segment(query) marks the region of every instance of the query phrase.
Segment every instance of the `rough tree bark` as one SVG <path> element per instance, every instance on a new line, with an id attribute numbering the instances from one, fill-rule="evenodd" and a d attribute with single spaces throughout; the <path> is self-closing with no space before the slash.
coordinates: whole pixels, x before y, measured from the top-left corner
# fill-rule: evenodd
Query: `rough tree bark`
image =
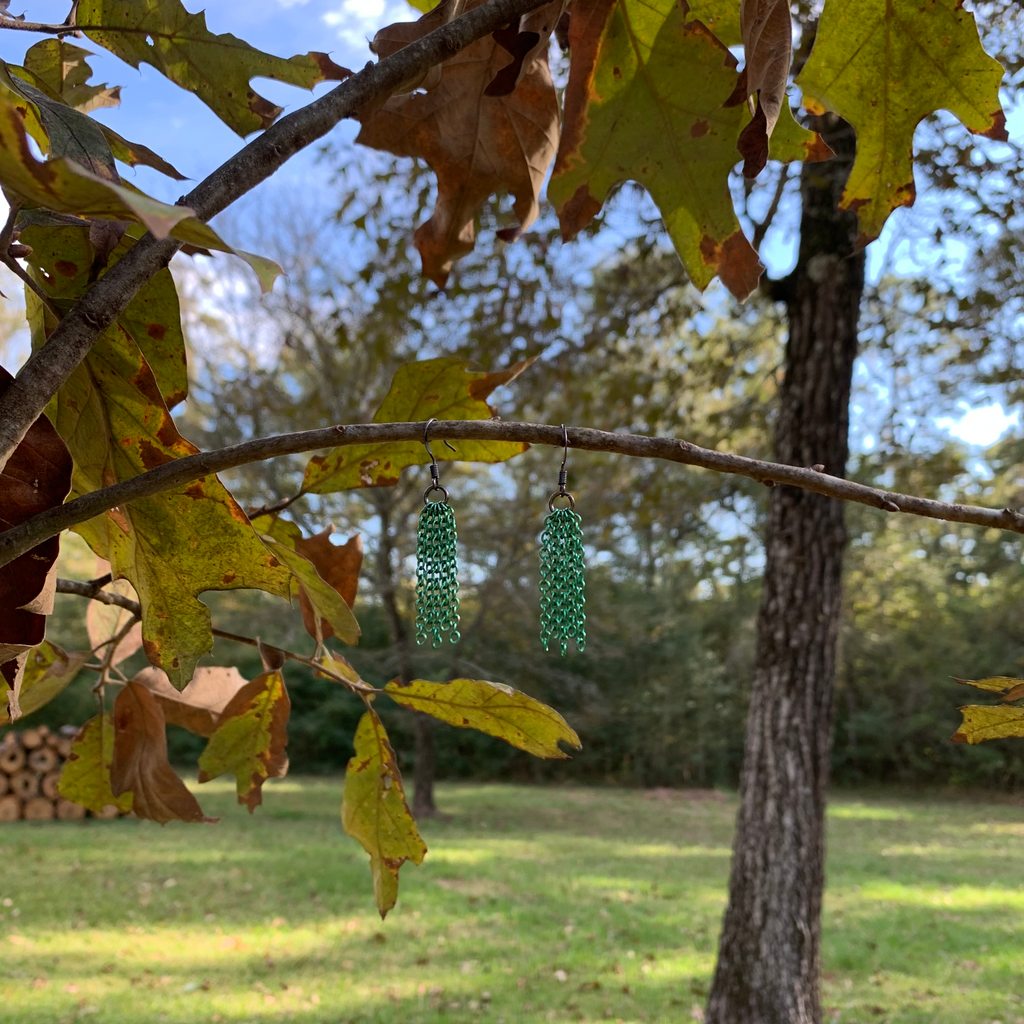
<path id="1" fill-rule="evenodd" d="M 378 590 L 384 607 L 397 657 L 399 676 L 405 684 L 415 679 L 409 633 L 397 603 L 395 573 L 393 561 L 392 520 L 395 494 L 387 491 L 376 503 L 381 529 L 377 563 Z M 413 711 L 415 740 L 413 816 L 417 818 L 437 816 L 438 812 L 434 798 L 435 759 L 434 746 L 434 723 L 431 717 L 421 712 Z"/>
<path id="2" fill-rule="evenodd" d="M 787 486 L 777 486 L 770 492 L 764 587 L 759 614 L 756 662 L 749 710 L 729 896 L 706 1017 L 708 1024 L 819 1024 L 820 915 L 824 877 L 824 810 L 833 732 L 833 698 L 845 536 L 843 503 Z M 804 164 L 801 180 L 802 207 L 799 258 L 793 273 L 776 287 L 787 308 L 789 333 L 776 437 L 776 461 L 801 466 L 824 464 L 827 473 L 843 475 L 848 453 L 848 408 L 864 278 L 864 254 L 853 252 L 856 218 L 836 208 L 856 150 L 852 128 L 831 114 L 814 123 L 837 154 L 826 164 Z"/>

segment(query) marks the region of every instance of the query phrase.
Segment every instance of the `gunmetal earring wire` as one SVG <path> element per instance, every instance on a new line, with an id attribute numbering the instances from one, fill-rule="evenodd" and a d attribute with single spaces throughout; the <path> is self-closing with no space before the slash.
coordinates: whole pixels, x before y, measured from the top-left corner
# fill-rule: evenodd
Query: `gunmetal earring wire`
<path id="1" fill-rule="evenodd" d="M 425 425 L 423 443 L 431 460 L 430 467 L 431 484 L 424 491 L 417 535 L 417 571 L 415 640 L 421 646 L 429 640 L 435 650 L 441 646 L 444 634 L 453 645 L 460 640 L 457 552 L 457 537 L 454 513 L 448 501 L 449 493 L 439 482 L 438 464 L 429 442 L 429 428 L 437 419 L 432 417 Z M 455 447 L 445 440 L 446 445 L 455 453 Z M 431 495 L 441 495 L 432 501 Z"/>
<path id="2" fill-rule="evenodd" d="M 584 550 L 580 516 L 576 514 L 574 497 L 566 490 L 567 479 L 568 435 L 563 423 L 563 458 L 559 474 L 558 490 L 551 495 L 540 541 L 540 640 L 546 652 L 553 641 L 559 645 L 561 656 L 566 654 L 569 641 L 574 640 L 577 652 L 583 653 L 586 643 L 584 581 Z M 565 501 L 562 506 L 556 507 L 557 501 Z"/>

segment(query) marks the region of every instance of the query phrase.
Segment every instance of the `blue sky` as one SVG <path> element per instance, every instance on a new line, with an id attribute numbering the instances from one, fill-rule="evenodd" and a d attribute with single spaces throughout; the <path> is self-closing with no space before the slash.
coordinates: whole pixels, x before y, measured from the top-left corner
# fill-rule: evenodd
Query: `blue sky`
<path id="1" fill-rule="evenodd" d="M 232 32 L 256 47 L 283 56 L 315 50 L 327 51 L 337 63 L 356 69 L 372 58 L 367 42 L 382 25 L 419 16 L 404 0 L 210 0 L 206 8 L 207 24 L 213 32 Z M 245 144 L 196 98 L 182 91 L 145 64 L 137 71 L 83 39 L 75 42 L 93 51 L 94 80 L 123 86 L 121 107 L 94 113 L 132 141 L 145 144 L 171 161 L 193 181 L 198 181 Z M 330 209 L 336 200 L 324 184 L 325 168 L 316 164 L 315 146 L 290 161 L 280 173 L 245 200 L 259 206 L 261 189 L 269 200 L 283 187 L 303 189 L 304 198 Z M 989 445 L 1019 419 L 995 404 L 983 409 L 964 407 L 962 416 L 939 421 L 940 426 L 967 443 Z M 871 264 L 880 268 L 887 252 L 891 262 L 904 218 L 927 216 L 922 202 L 916 211 L 898 211 L 881 239 L 869 249 Z M 144 168 L 124 174 L 143 190 L 173 202 L 190 184 L 174 182 Z M 38 21 L 63 21 L 69 6 L 68 0 L 25 0 L 11 4 L 11 12 Z M 265 96 L 291 111 L 333 85 L 323 85 L 313 94 L 259 78 L 253 84 Z M 37 37 L 21 32 L 0 32 L 0 58 L 19 64 L 25 50 Z M 784 273 L 793 249 L 781 241 L 764 254 L 773 274 Z M 1011 111 L 1009 127 L 1015 142 L 1024 142 L 1024 110 Z M 350 121 L 335 129 L 334 138 L 353 138 L 357 127 Z M 199 9 L 196 0 L 184 0 L 190 9 Z"/>

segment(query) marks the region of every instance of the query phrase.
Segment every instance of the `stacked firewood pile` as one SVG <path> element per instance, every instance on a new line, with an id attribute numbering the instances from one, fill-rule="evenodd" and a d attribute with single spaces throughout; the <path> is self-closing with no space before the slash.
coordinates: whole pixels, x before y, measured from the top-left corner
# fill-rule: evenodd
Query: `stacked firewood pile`
<path id="1" fill-rule="evenodd" d="M 54 733 L 45 725 L 18 733 L 13 731 L 0 738 L 0 823 L 22 819 L 41 821 L 56 819 L 77 820 L 87 816 L 85 808 L 60 796 L 57 787 L 61 770 L 70 753 L 77 727 L 67 726 Z M 102 816 L 118 817 L 117 808 L 110 807 L 111 813 Z"/>

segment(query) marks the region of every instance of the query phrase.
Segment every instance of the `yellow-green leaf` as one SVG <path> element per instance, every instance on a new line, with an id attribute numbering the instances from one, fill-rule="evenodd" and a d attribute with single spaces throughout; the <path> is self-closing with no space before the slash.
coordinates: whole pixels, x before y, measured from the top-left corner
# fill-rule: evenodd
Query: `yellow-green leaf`
<path id="1" fill-rule="evenodd" d="M 406 685 L 396 678 L 386 685 L 385 692 L 400 705 L 432 716 L 454 726 L 474 729 L 504 740 L 516 747 L 539 757 L 552 759 L 568 757 L 558 746 L 560 740 L 577 749 L 581 747 L 577 734 L 554 709 L 506 685 L 487 681 L 462 678 L 443 683 L 417 679 Z"/>
<path id="2" fill-rule="evenodd" d="M 755 288 L 763 268 L 736 219 L 728 177 L 738 158 L 737 142 L 751 114 L 743 103 L 726 106 L 739 84 L 735 58 L 701 21 L 687 20 L 686 5 L 670 0 L 576 0 L 570 24 L 571 69 L 566 94 L 562 139 L 548 193 L 558 212 L 563 236 L 570 239 L 591 222 L 614 187 L 628 178 L 643 183 L 658 206 L 671 239 L 693 282 L 703 290 L 716 274 L 741 299 Z M 829 154 L 811 139 L 804 139 L 801 156 L 817 160 Z M 773 157 L 790 159 L 794 156 L 790 139 L 770 150 Z M 794 126 L 781 124 L 792 135 Z"/>
<path id="3" fill-rule="evenodd" d="M 955 678 L 956 682 L 990 692 L 1001 694 L 1006 702 L 1024 698 L 1024 679 L 1002 676 L 996 676 L 977 680 Z"/>
<path id="4" fill-rule="evenodd" d="M 21 716 L 30 714 L 47 704 L 70 684 L 90 657 L 89 651 L 66 652 L 57 644 L 44 640 L 42 644 L 28 651 L 21 677 L 18 701 Z M 0 725 L 9 721 L 8 702 L 5 694 L 10 688 L 4 679 L 0 676 Z"/>
<path id="5" fill-rule="evenodd" d="M 196 662 L 213 647 L 209 609 L 196 598 L 202 591 L 255 588 L 286 598 L 289 594 L 289 573 L 268 551 L 233 498 L 214 475 L 178 488 L 113 510 L 77 527 L 96 553 L 110 561 L 114 578 L 128 578 L 138 594 L 143 609 L 142 628 L 147 657 L 181 690 L 191 678 Z M 198 450 L 179 434 L 165 406 L 152 371 L 133 340 L 117 325 L 104 332 L 59 392 L 47 413 L 74 456 L 73 491 L 79 495 L 131 477 Z M 43 338 L 43 309 L 33 292 L 25 291 L 36 346 Z"/>
<path id="6" fill-rule="evenodd" d="M 357 644 L 360 633 L 358 624 L 350 608 L 341 595 L 324 581 L 313 564 L 286 544 L 269 535 L 263 535 L 263 542 L 276 558 L 291 571 L 306 594 L 317 616 L 324 618 L 330 623 L 338 640 L 350 644 Z"/>
<path id="7" fill-rule="evenodd" d="M 120 102 L 120 86 L 89 85 L 92 70 L 86 59 L 94 54 L 63 39 L 49 38 L 33 44 L 25 54 L 24 68 L 52 93 L 73 108 L 84 113 L 103 107 L 116 107 Z"/>
<path id="8" fill-rule="evenodd" d="M 408 860 L 420 864 L 427 850 L 408 808 L 394 754 L 381 721 L 370 708 L 361 718 L 353 741 L 355 752 L 347 767 L 342 809 L 342 823 L 346 832 L 358 840 L 370 856 L 376 902 L 382 919 L 397 901 L 399 868 Z"/>
<path id="9" fill-rule="evenodd" d="M 497 387 L 510 382 L 532 363 L 532 359 L 519 362 L 502 371 L 487 373 L 470 370 L 468 362 L 452 357 L 443 357 L 404 365 L 397 370 L 388 393 L 374 416 L 374 423 L 422 421 L 435 417 L 441 420 L 491 419 L 495 413 L 485 400 Z M 430 462 L 423 445 L 419 441 L 340 447 L 323 456 L 313 457 L 307 467 L 303 487 L 307 492 L 326 493 L 348 489 L 396 484 L 403 469 Z M 513 442 L 458 441 L 453 443 L 454 453 L 442 442 L 432 445 L 438 460 L 465 461 L 492 463 L 504 461 L 526 451 L 527 445 Z"/>
<path id="10" fill-rule="evenodd" d="M 90 659 L 90 651 L 67 652 L 58 645 L 45 640 L 40 646 L 29 651 L 22 679 L 19 697 L 20 708 L 23 715 L 27 715 L 44 706 L 66 688 L 77 676 L 82 667 Z"/>
<path id="11" fill-rule="evenodd" d="M 267 778 L 282 777 L 287 773 L 288 759 L 285 752 L 290 704 L 281 671 L 268 671 L 244 686 L 234 695 L 221 714 L 217 726 L 199 759 L 199 782 L 204 783 L 225 773 L 233 774 L 236 778 L 238 803 L 248 807 L 250 814 L 262 801 L 262 785 Z"/>
<path id="12" fill-rule="evenodd" d="M 232 34 L 213 34 L 207 28 L 204 13 L 190 14 L 178 0 L 78 0 L 76 22 L 90 40 L 104 47 L 137 69 L 143 62 L 151 65 L 176 84 L 193 93 L 241 136 L 270 126 L 282 109 L 258 94 L 250 85 L 251 78 L 268 78 L 311 90 L 319 81 L 340 81 L 351 73 L 333 62 L 325 53 L 314 52 L 285 59 L 259 51 Z"/>
<path id="13" fill-rule="evenodd" d="M 966 706 L 959 708 L 964 718 L 961 726 L 951 738 L 953 742 L 973 744 L 994 739 L 1024 737 L 1024 707 L 1000 705 L 984 706 Z"/>
<path id="14" fill-rule="evenodd" d="M 113 754 L 114 732 L 112 718 L 108 713 L 90 719 L 82 728 L 74 741 L 70 755 L 63 768 L 58 783 L 58 791 L 61 796 L 98 814 L 107 806 L 114 805 L 123 813 L 131 809 L 133 799 L 130 791 L 116 797 L 112 792 L 110 778 L 110 766 Z"/>
<path id="15" fill-rule="evenodd" d="M 898 207 L 912 205 L 916 196 L 912 169 L 914 131 L 922 118 L 939 109 L 949 110 L 972 132 L 1003 140 L 1007 138 L 998 92 L 1004 69 L 983 50 L 973 15 L 956 0 L 826 0 L 812 52 L 797 81 L 809 110 L 834 110 L 854 126 L 857 136 L 856 158 L 843 195 L 842 206 L 858 212 L 861 245 L 878 237 L 889 214 Z"/>

